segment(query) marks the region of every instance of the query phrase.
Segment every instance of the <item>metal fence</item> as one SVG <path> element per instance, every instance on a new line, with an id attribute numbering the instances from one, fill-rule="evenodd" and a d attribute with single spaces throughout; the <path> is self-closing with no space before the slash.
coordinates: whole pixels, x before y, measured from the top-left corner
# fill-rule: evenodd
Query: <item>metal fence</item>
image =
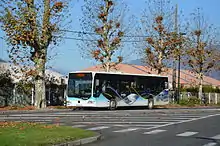
<path id="1" fill-rule="evenodd" d="M 34 95 L 34 88 L 32 88 L 26 92 L 22 92 L 21 89 L 17 88 L 16 84 L 14 84 L 8 87 L 0 88 L 0 106 L 23 106 L 34 105 L 35 100 Z M 58 85 L 52 84 L 46 86 L 46 95 L 47 106 L 54 106 L 63 105 L 64 103 L 64 94 L 66 87 L 65 85 Z"/>
<path id="2" fill-rule="evenodd" d="M 203 97 L 207 102 L 209 104 L 220 104 L 220 93 L 203 93 Z M 191 97 L 198 97 L 198 93 L 192 92 L 181 92 L 180 97 L 180 99 L 187 99 Z"/>

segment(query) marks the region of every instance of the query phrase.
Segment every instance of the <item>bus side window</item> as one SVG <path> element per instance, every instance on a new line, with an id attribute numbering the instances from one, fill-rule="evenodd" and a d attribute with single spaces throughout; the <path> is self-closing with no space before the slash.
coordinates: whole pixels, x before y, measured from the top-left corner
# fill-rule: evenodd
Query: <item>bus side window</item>
<path id="1" fill-rule="evenodd" d="M 98 97 L 99 96 L 101 92 L 100 81 L 99 79 L 95 79 L 94 90 L 94 97 Z"/>
<path id="2" fill-rule="evenodd" d="M 136 82 L 134 80 L 132 83 L 131 81 L 131 86 L 132 88 L 136 88 Z"/>
<path id="3" fill-rule="evenodd" d="M 128 96 L 130 93 L 130 81 L 121 81 L 120 86 L 120 92 L 121 96 L 122 94 Z"/>
<path id="4" fill-rule="evenodd" d="M 95 86 L 99 86 L 99 79 L 96 79 L 95 82 Z"/>

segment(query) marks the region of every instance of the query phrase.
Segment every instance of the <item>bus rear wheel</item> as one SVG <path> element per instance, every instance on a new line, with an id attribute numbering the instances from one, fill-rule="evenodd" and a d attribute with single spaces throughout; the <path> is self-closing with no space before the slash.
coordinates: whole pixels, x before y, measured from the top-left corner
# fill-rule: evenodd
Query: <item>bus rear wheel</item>
<path id="1" fill-rule="evenodd" d="M 148 109 L 153 109 L 154 105 L 154 101 L 153 98 L 149 98 L 148 101 Z"/>
<path id="2" fill-rule="evenodd" d="M 109 109 L 111 110 L 115 110 L 117 107 L 117 103 L 115 99 L 111 99 L 109 103 Z"/>

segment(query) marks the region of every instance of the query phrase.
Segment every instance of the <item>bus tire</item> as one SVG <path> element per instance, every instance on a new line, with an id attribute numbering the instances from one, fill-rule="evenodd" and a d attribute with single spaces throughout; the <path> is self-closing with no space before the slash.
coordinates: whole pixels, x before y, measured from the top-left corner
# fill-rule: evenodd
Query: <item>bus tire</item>
<path id="1" fill-rule="evenodd" d="M 154 102 L 153 97 L 152 97 L 148 99 L 148 109 L 153 109 L 154 105 Z"/>
<path id="2" fill-rule="evenodd" d="M 109 103 L 109 109 L 111 110 L 115 110 L 117 107 L 117 103 L 115 99 L 111 99 Z"/>

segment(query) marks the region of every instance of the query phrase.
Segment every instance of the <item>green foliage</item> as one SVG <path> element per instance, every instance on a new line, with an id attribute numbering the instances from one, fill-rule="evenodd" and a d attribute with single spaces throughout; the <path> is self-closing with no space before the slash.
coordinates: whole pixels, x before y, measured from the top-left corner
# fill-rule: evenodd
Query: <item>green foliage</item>
<path id="1" fill-rule="evenodd" d="M 203 86 L 203 92 L 206 93 L 220 93 L 219 90 L 219 88 L 214 88 L 211 86 Z"/>
<path id="2" fill-rule="evenodd" d="M 36 82 L 38 79 L 38 84 L 36 84 L 35 97 L 36 105 L 40 108 L 41 101 L 44 101 L 45 95 L 45 81 L 45 73 L 48 54 L 48 50 L 50 47 L 54 48 L 60 40 L 63 34 L 60 30 L 61 27 L 63 30 L 63 25 L 67 26 L 69 22 L 65 21 L 68 16 L 68 7 L 70 3 L 69 0 L 38 0 L 37 2 L 33 0 L 24 0 L 20 1 L 16 0 L 10 0 L 10 2 L 7 0 L 1 0 L 0 9 L 0 24 L 2 28 L 6 35 L 6 39 L 8 43 L 9 47 L 8 51 L 10 60 L 13 64 L 23 66 L 19 69 L 12 69 L 17 72 L 21 73 L 23 77 L 27 80 L 32 77 Z M 23 90 L 27 90 L 22 87 L 19 88 Z M 41 106 L 44 107 L 44 104 Z"/>
<path id="3" fill-rule="evenodd" d="M 191 106 L 200 105 L 201 103 L 200 99 L 199 99 L 196 97 L 191 97 L 187 99 L 181 99 L 179 102 L 180 105 L 185 106 Z"/>
<path id="4" fill-rule="evenodd" d="M 33 87 L 33 83 L 29 82 L 21 81 L 17 83 L 16 86 L 16 90 L 18 94 L 24 95 L 30 97 L 31 97 L 31 92 Z"/>
<path id="5" fill-rule="evenodd" d="M 10 122 L 0 122 L 0 141 L 1 145 L 14 146 L 26 146 L 24 145 L 33 146 L 37 146 L 41 145 L 42 146 L 60 144 L 58 143 L 63 143 L 80 139 L 90 137 L 95 135 L 95 133 L 91 131 L 88 131 L 76 128 L 73 128 L 69 126 L 58 126 L 59 124 L 59 119 L 56 119 L 53 123 L 57 125 L 45 125 L 34 123 L 30 123 Z"/>
<path id="6" fill-rule="evenodd" d="M 220 88 L 218 87 L 214 87 L 207 85 L 203 85 L 203 93 L 220 93 Z M 199 92 L 199 88 L 200 87 L 197 86 L 193 87 L 181 88 L 181 92 L 187 92 L 198 93 Z"/>
<path id="7" fill-rule="evenodd" d="M 3 72 L 5 73 L 0 73 L 0 98 L 1 96 L 0 100 L 1 98 L 0 102 L 0 106 L 8 106 L 10 101 L 12 97 L 12 93 L 14 85 L 13 86 L 13 82 L 10 76 L 9 72 Z"/>
<path id="8" fill-rule="evenodd" d="M 199 89 L 198 87 L 188 87 L 186 88 L 181 88 L 181 92 L 189 92 L 198 93 Z"/>

